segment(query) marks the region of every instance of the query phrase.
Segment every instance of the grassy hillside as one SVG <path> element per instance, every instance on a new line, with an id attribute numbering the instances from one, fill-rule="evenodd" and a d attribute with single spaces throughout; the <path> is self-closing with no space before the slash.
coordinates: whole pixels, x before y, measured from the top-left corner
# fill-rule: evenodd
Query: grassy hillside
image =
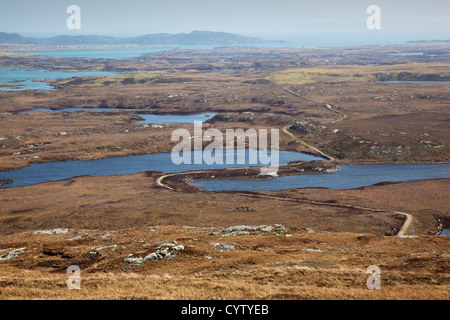
<path id="1" fill-rule="evenodd" d="M 360 81 L 397 80 L 410 80 L 414 79 L 421 80 L 421 78 L 428 79 L 429 75 L 434 75 L 435 80 L 442 79 L 447 80 L 450 76 L 450 64 L 411 63 L 404 65 L 377 65 L 372 66 L 350 65 L 341 65 L 325 66 L 286 70 L 272 73 L 267 79 L 274 83 L 278 83 L 299 84 L 304 83 L 327 82 Z"/>

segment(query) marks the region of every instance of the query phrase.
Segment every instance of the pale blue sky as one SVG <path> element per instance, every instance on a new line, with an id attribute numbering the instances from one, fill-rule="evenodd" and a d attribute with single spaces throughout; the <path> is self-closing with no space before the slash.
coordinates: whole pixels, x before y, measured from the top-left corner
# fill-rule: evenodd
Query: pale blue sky
<path id="1" fill-rule="evenodd" d="M 330 39 L 358 37 L 362 39 L 373 38 L 374 42 L 385 40 L 398 42 L 417 39 L 450 39 L 450 1 L 445 0 L 258 0 L 125 0 L 0 0 L 0 32 L 16 32 L 27 35 L 88 34 L 119 35 L 141 35 L 151 33 L 173 33 L 188 32 L 196 30 L 220 31 L 278 39 L 301 39 L 305 37 Z M 66 8 L 73 3 L 81 7 L 81 31 L 71 31 L 66 28 Z M 369 31 L 366 27 L 367 7 L 372 4 L 380 5 L 382 29 Z"/>

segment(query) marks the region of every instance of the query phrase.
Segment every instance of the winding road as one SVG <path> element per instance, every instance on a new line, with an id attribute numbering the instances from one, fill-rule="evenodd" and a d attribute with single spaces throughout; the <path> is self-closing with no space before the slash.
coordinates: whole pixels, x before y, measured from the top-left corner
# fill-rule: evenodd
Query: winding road
<path id="1" fill-rule="evenodd" d="M 372 208 L 361 206 L 346 204 L 332 203 L 312 200 L 291 198 L 265 195 L 251 193 L 241 192 L 236 192 L 232 194 L 245 196 L 250 197 L 263 198 L 283 201 L 298 202 L 311 204 L 316 205 L 336 207 L 356 209 L 373 212 L 391 212 L 397 214 L 403 215 L 406 219 L 399 231 L 396 236 L 401 237 L 406 235 L 412 222 L 413 218 L 410 214 L 398 211 L 394 211 L 382 209 Z M 203 173 L 205 171 L 190 171 L 192 172 L 173 173 L 160 176 L 156 181 L 157 185 L 173 191 L 177 191 L 176 190 L 163 182 L 165 178 L 178 175 L 183 175 L 199 173 Z"/>
<path id="2" fill-rule="evenodd" d="M 283 128 L 283 132 L 290 136 L 293 140 L 297 141 L 309 148 L 313 150 L 320 155 L 330 160 L 331 161 L 336 161 L 334 160 L 336 159 L 331 156 L 326 154 L 320 150 L 305 142 L 296 138 L 294 134 L 288 131 L 291 125 L 289 125 Z"/>
<path id="3" fill-rule="evenodd" d="M 331 161 L 335 161 L 336 159 L 326 154 L 320 150 L 303 141 L 296 138 L 295 135 L 288 131 L 290 125 L 283 128 L 283 132 L 287 134 L 293 139 L 301 143 L 324 157 L 328 158 Z M 397 234 L 400 237 L 405 236 L 412 222 L 413 218 L 411 214 L 406 213 L 397 211 L 393 211 L 393 213 L 399 214 L 405 216 L 406 219 L 403 225 Z M 333 106 L 327 103 L 324 103 L 325 107 L 329 110 L 339 115 L 340 118 L 326 122 L 333 123 L 342 121 L 349 118 L 349 115 L 339 110 L 333 108 Z M 304 100 L 318 104 L 322 104 L 322 103 L 302 96 L 286 87 L 283 87 L 284 90 Z M 367 208 L 349 205 L 342 204 L 342 205 L 335 204 L 336 206 L 356 208 L 370 211 L 385 212 L 392 212 L 379 209 Z M 330 205 L 330 204 L 321 202 L 305 200 L 301 202 L 307 202 L 315 204 Z"/>
<path id="4" fill-rule="evenodd" d="M 401 228 L 396 235 L 399 237 L 405 236 L 411 224 L 413 218 L 412 215 L 403 212 L 372 208 L 347 204 L 331 203 L 312 200 L 280 197 L 255 194 L 242 192 L 235 193 L 236 194 L 248 196 L 253 197 L 274 199 L 277 200 L 286 201 L 299 202 L 311 204 L 316 205 L 337 207 L 357 209 L 374 212 L 390 212 L 402 215 L 406 217 L 406 219 Z"/>
<path id="5" fill-rule="evenodd" d="M 328 206 L 347 208 L 358 209 L 373 212 L 390 212 L 402 215 L 405 217 L 405 221 L 397 234 L 398 237 L 402 237 L 406 235 L 409 229 L 413 219 L 413 215 L 404 212 L 373 208 L 347 204 L 332 203 L 312 200 L 300 199 L 272 196 L 251 193 L 237 192 L 235 194 L 250 197 L 264 198 L 285 201 L 290 201 L 306 203 L 315 205 Z M 288 131 L 290 124 L 282 129 L 284 133 L 291 137 L 292 139 L 301 143 L 307 147 L 313 150 L 320 155 L 326 158 L 330 161 L 335 161 L 336 159 L 330 156 L 313 146 L 299 139 L 292 133 Z M 205 171 L 187 171 L 189 172 L 174 173 L 162 175 L 156 180 L 156 184 L 161 187 L 174 191 L 177 190 L 164 183 L 164 179 L 173 176 L 200 173 Z M 339 110 L 334 109 L 330 104 L 325 104 L 325 107 L 331 111 L 340 115 L 340 118 L 329 122 L 333 123 L 345 120 L 349 117 L 348 115 Z M 303 97 L 289 89 L 283 86 L 284 90 L 302 99 L 317 103 L 316 101 Z"/>
<path id="6" fill-rule="evenodd" d="M 349 115 L 341 111 L 334 108 L 329 104 L 316 101 L 313 100 L 302 96 L 286 87 L 283 87 L 284 90 L 304 100 L 318 104 L 322 104 L 329 110 L 339 115 L 341 117 L 339 118 L 334 120 L 326 121 L 324 122 L 333 123 L 334 123 L 342 121 L 349 118 Z"/>
<path id="7" fill-rule="evenodd" d="M 406 219 L 403 225 L 397 234 L 397 236 L 401 237 L 406 235 L 407 234 L 413 219 L 413 216 L 410 214 L 402 212 L 396 211 L 394 213 L 400 214 L 405 216 L 406 218 Z"/>

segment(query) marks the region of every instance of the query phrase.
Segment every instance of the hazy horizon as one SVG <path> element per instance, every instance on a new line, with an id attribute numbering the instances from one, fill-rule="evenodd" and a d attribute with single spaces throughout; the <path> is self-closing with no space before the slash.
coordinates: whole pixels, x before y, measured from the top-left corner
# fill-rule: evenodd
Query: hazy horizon
<path id="1" fill-rule="evenodd" d="M 0 3 L 0 31 L 20 34 L 24 36 L 45 37 L 60 35 L 82 35 L 135 36 L 159 33 L 189 33 L 195 30 L 224 32 L 259 37 L 270 40 L 285 40 L 293 42 L 333 44 L 378 44 L 401 43 L 414 40 L 450 39 L 450 20 L 447 15 L 450 10 L 450 2 L 441 0 L 430 0 L 426 2 L 414 0 L 400 0 L 396 1 L 380 0 L 376 1 L 360 0 L 324 0 L 312 2 L 301 0 L 255 0 L 239 1 L 195 0 L 188 3 L 180 0 L 170 0 L 163 3 L 155 1 L 133 0 L 126 2 L 113 2 L 105 0 L 88 1 L 84 0 L 44 0 L 39 2 L 28 0 L 19 0 Z M 368 5 L 377 4 L 381 9 L 381 30 L 369 30 L 366 26 L 366 21 L 369 16 L 366 12 Z M 67 6 L 77 4 L 81 9 L 81 30 L 67 30 L 66 19 L 70 16 L 66 12 Z"/>

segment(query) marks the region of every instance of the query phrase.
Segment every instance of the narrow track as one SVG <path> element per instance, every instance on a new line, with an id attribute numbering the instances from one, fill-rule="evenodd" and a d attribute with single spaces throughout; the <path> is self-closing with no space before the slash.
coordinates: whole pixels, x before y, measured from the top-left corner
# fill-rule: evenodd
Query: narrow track
<path id="1" fill-rule="evenodd" d="M 342 121 L 349 118 L 349 115 L 339 110 L 335 109 L 329 104 L 316 101 L 313 100 L 302 96 L 286 87 L 283 87 L 284 90 L 304 100 L 318 104 L 322 104 L 329 110 L 339 115 L 341 117 L 339 118 L 334 120 L 326 121 L 324 122 L 333 123 L 334 123 Z"/>
<path id="2" fill-rule="evenodd" d="M 403 212 L 381 209 L 345 204 L 323 202 L 312 200 L 288 198 L 241 192 L 236 192 L 235 194 L 249 197 L 253 197 L 271 199 L 283 201 L 288 201 L 306 203 L 316 205 L 357 209 L 373 212 L 390 212 L 402 215 L 407 218 L 396 235 L 400 237 L 405 236 L 410 226 L 413 219 L 412 215 Z M 320 150 L 303 141 L 298 139 L 294 134 L 288 131 L 290 125 L 283 128 L 283 132 L 290 136 L 294 140 L 299 142 L 331 161 L 335 161 L 335 158 L 326 154 Z M 203 171 L 193 171 L 191 172 L 185 172 L 168 174 L 161 176 L 156 180 L 156 184 L 169 190 L 175 191 L 177 190 L 162 182 L 167 178 L 172 176 L 199 173 L 205 172 Z M 340 115 L 341 116 L 338 120 L 328 121 L 333 123 L 342 121 L 348 118 L 348 115 L 340 111 L 335 109 L 330 104 L 325 104 L 327 109 Z M 284 90 L 302 99 L 316 103 L 318 102 L 301 96 L 287 88 L 283 87 Z"/>
<path id="3" fill-rule="evenodd" d="M 233 194 L 257 198 L 263 198 L 283 201 L 298 202 L 310 204 L 315 205 L 336 207 L 356 209 L 373 212 L 390 212 L 402 215 L 406 217 L 406 219 L 404 223 L 398 232 L 396 236 L 402 237 L 406 234 L 411 224 L 413 218 L 410 214 L 398 211 L 394 211 L 382 209 L 372 208 L 361 206 L 346 204 L 332 203 L 312 200 L 281 197 L 242 192 L 235 192 Z M 197 173 L 201 173 L 205 171 L 195 171 L 191 172 L 174 173 L 165 175 L 159 177 L 156 181 L 157 185 L 173 191 L 177 190 L 162 182 L 165 178 L 178 175 L 183 175 Z"/>
<path id="4" fill-rule="evenodd" d="M 331 161 L 335 161 L 336 160 L 335 158 L 331 156 L 326 154 L 320 150 L 307 143 L 302 140 L 299 140 L 299 139 L 295 137 L 295 135 L 288 131 L 290 125 L 287 126 L 283 128 L 283 132 L 290 136 L 292 139 L 301 143 L 311 149 L 315 151 L 315 152 L 328 159 Z"/>
<path id="5" fill-rule="evenodd" d="M 404 236 L 407 234 L 413 219 L 413 216 L 410 214 L 402 212 L 396 211 L 394 213 L 400 214 L 405 216 L 406 218 L 406 219 L 403 225 L 396 236 L 400 236 L 398 237 Z"/>
<path id="6" fill-rule="evenodd" d="M 382 209 L 372 208 L 361 206 L 351 205 L 347 204 L 331 203 L 312 200 L 302 199 L 287 198 L 283 197 L 271 196 L 249 193 L 241 192 L 237 192 L 233 194 L 235 194 L 253 197 L 261 198 L 265 198 L 284 201 L 298 202 L 311 204 L 316 205 L 337 207 L 346 208 L 358 209 L 366 211 L 375 212 L 390 212 L 402 215 L 406 217 L 406 219 L 404 223 L 396 235 L 399 237 L 405 236 L 411 224 L 413 218 L 410 214 L 402 212 Z"/>

